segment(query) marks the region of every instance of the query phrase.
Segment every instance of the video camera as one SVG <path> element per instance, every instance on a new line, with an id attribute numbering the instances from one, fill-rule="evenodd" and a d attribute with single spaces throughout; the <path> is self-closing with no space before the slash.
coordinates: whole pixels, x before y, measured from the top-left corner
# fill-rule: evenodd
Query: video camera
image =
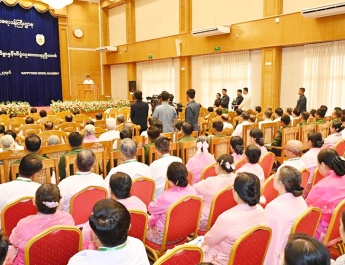
<path id="1" fill-rule="evenodd" d="M 174 106 L 176 110 L 177 113 L 179 113 L 183 111 L 183 105 L 180 103 L 171 102 Z"/>
<path id="2" fill-rule="evenodd" d="M 159 100 L 160 95 L 152 95 L 152 97 L 146 97 L 147 102 L 151 105 L 152 109 L 152 113 L 154 111 L 155 107 L 159 104 L 158 100 Z"/>

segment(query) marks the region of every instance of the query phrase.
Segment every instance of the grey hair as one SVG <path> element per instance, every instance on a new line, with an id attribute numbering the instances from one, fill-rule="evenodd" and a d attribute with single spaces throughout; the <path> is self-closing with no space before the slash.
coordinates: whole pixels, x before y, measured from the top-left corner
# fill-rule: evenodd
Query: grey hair
<path id="1" fill-rule="evenodd" d="M 60 143 L 60 138 L 56 135 L 50 135 L 47 140 L 47 142 L 48 146 L 53 145 L 61 144 Z"/>
<path id="2" fill-rule="evenodd" d="M 209 141 L 209 137 L 205 136 L 199 136 L 196 141 L 197 142 L 205 142 L 205 140 L 208 144 L 210 140 Z"/>
<path id="3" fill-rule="evenodd" d="M 84 135 L 87 136 L 91 135 L 95 135 L 95 129 L 94 125 L 90 124 L 89 124 L 85 126 L 84 131 Z"/>
<path id="4" fill-rule="evenodd" d="M 137 146 L 135 142 L 132 139 L 128 138 L 124 138 L 126 139 L 121 140 L 120 149 L 121 152 L 123 156 L 124 156 L 127 158 L 131 158 L 131 159 L 135 158 L 135 157 L 137 153 Z"/>
<path id="5" fill-rule="evenodd" d="M 96 159 L 95 155 L 93 151 L 88 149 L 85 149 L 78 153 L 76 160 L 76 164 L 78 169 L 82 172 L 86 172 L 90 171 L 93 166 L 94 166 Z"/>
<path id="6" fill-rule="evenodd" d="M 106 121 L 106 125 L 109 131 L 110 130 L 114 130 L 116 126 L 116 120 L 113 118 L 108 118 Z"/>
<path id="7" fill-rule="evenodd" d="M 3 149 L 12 150 L 14 150 L 15 146 L 15 142 L 12 136 L 8 134 L 9 135 L 6 135 L 2 136 L 0 141 Z"/>

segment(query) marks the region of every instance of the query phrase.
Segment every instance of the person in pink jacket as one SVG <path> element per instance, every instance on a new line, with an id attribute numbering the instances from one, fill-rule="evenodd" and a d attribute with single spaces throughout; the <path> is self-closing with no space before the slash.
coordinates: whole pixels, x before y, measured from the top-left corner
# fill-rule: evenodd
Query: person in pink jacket
<path id="1" fill-rule="evenodd" d="M 213 199 L 216 194 L 225 188 L 233 184 L 236 176 L 233 172 L 234 170 L 233 159 L 232 155 L 227 154 L 223 154 L 217 159 L 217 163 L 215 169 L 217 176 L 209 177 L 205 180 L 203 180 L 196 184 L 195 183 L 194 187 L 200 196 L 201 195 L 203 199 L 202 212 L 200 219 L 200 225 L 199 230 L 205 231 L 209 216 L 212 202 Z"/>
<path id="2" fill-rule="evenodd" d="M 234 163 L 236 164 L 237 162 L 243 158 L 244 144 L 243 140 L 241 137 L 237 136 L 232 136 L 230 142 L 230 147 L 231 153 L 234 159 Z"/>
<path id="3" fill-rule="evenodd" d="M 308 206 L 302 196 L 303 192 L 303 188 L 300 186 L 301 182 L 301 173 L 296 168 L 289 166 L 283 166 L 274 177 L 274 187 L 278 192 L 279 196 L 268 204 L 265 209 L 265 213 L 267 225 L 272 229 L 272 235 L 270 244 L 266 255 L 265 264 L 270 265 L 278 264 L 280 255 L 282 254 L 293 224 L 296 219 L 307 210 Z"/>
<path id="4" fill-rule="evenodd" d="M 156 244 L 161 244 L 164 232 L 165 225 L 166 215 L 168 209 L 172 204 L 180 199 L 185 196 L 192 195 L 197 195 L 197 192 L 194 187 L 190 186 L 187 179 L 188 172 L 186 166 L 179 162 L 174 162 L 170 164 L 167 170 L 167 176 L 170 188 L 171 189 L 166 190 L 154 201 L 150 203 L 148 209 L 151 215 L 149 218 L 149 226 L 146 239 Z"/>

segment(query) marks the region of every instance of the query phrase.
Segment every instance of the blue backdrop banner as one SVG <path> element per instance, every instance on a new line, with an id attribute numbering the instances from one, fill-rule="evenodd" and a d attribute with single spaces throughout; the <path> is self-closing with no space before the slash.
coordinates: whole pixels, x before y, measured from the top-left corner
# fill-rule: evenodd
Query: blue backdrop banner
<path id="1" fill-rule="evenodd" d="M 29 9 L 24 9 L 18 4 L 13 7 L 7 6 L 2 1 L 0 4 L 0 101 L 28 101 L 31 106 L 45 106 L 50 105 L 51 100 L 62 100 L 62 95 L 60 65 L 58 19 L 54 17 L 48 12 L 40 13 L 33 7 Z"/>

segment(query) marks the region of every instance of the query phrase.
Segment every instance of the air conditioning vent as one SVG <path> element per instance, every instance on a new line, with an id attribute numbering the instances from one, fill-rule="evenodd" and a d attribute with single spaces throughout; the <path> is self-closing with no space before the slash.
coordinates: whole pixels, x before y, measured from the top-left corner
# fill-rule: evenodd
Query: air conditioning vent
<path id="1" fill-rule="evenodd" d="M 191 32 L 194 37 L 205 37 L 218 35 L 225 34 L 229 34 L 230 32 L 230 27 L 226 26 L 214 26 L 216 27 L 212 27 L 203 29 L 194 30 Z"/>
<path id="2" fill-rule="evenodd" d="M 330 16 L 334 15 L 343 14 L 345 13 L 345 2 L 341 2 L 343 3 L 340 3 L 329 5 L 312 8 L 304 9 L 301 12 L 302 16 L 308 18 L 316 18 Z"/>

